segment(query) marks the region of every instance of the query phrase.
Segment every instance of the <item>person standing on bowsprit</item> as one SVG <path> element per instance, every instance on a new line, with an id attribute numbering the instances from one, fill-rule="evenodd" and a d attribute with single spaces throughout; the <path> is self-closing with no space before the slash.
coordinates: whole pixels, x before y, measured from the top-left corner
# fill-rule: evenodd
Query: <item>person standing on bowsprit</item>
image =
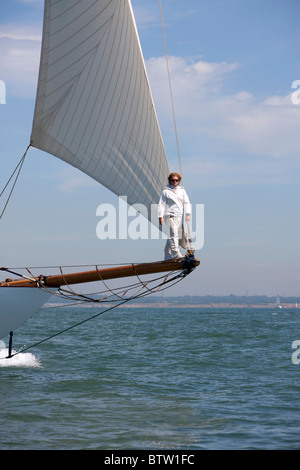
<path id="1" fill-rule="evenodd" d="M 183 257 L 179 249 L 179 241 L 182 236 L 183 216 L 185 213 L 185 219 L 187 222 L 190 220 L 191 208 L 190 202 L 187 194 L 184 188 L 179 185 L 182 178 L 179 173 L 174 172 L 169 175 L 168 179 L 169 183 L 162 193 L 158 205 L 158 212 L 159 222 L 161 226 L 165 222 L 168 224 L 170 232 L 165 248 L 165 260 L 182 258 Z"/>

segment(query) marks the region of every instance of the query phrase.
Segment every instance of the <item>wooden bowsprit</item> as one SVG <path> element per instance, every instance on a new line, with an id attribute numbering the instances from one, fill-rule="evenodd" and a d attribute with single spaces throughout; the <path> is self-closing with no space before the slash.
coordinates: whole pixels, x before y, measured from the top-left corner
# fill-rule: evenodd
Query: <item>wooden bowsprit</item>
<path id="1" fill-rule="evenodd" d="M 183 275 L 187 275 L 200 264 L 199 260 L 194 258 L 193 255 L 187 254 L 183 259 L 176 259 L 147 263 L 141 263 L 102 269 L 98 269 L 67 274 L 49 275 L 50 276 L 42 275 L 30 278 L 22 275 L 22 279 L 7 279 L 0 283 L 0 287 L 35 287 L 58 288 L 65 285 L 70 285 L 88 283 L 103 280 L 115 279 L 129 277 L 176 271 L 182 271 Z M 6 268 L 1 269 L 13 274 L 17 274 Z"/>

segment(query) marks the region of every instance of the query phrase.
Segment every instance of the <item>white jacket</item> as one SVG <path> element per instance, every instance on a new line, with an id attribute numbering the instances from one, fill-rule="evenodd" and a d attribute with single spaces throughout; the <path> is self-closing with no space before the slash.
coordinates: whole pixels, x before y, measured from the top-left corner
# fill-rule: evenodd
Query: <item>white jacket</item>
<path id="1" fill-rule="evenodd" d="M 172 215 L 176 217 L 182 217 L 184 211 L 186 216 L 191 214 L 191 207 L 190 202 L 185 189 L 179 186 L 175 188 L 169 184 L 163 191 L 160 198 L 158 206 L 158 218 L 163 217 L 168 215 Z"/>

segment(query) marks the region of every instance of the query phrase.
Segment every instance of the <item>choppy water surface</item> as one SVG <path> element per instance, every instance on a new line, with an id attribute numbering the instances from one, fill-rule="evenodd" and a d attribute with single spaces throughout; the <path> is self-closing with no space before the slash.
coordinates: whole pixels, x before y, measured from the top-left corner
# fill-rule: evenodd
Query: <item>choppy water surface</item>
<path id="1" fill-rule="evenodd" d="M 300 358 L 291 344 L 300 339 L 300 309 L 219 309 L 119 308 L 11 359 L 0 359 L 1 408 L 0 449 L 188 449 L 300 449 L 299 363 L 291 358 Z M 96 308 L 65 308 L 42 310 L 14 334 L 14 348 L 18 350 L 95 313 Z"/>

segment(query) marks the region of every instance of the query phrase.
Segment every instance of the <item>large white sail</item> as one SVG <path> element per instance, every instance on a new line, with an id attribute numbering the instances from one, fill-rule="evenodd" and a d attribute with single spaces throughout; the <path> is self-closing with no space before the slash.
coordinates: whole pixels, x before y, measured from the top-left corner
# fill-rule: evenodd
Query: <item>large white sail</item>
<path id="1" fill-rule="evenodd" d="M 150 205 L 158 202 L 161 191 L 165 185 L 169 169 L 152 99 L 132 10 L 130 0 L 87 0 L 83 1 L 67 0 L 45 0 L 44 24 L 39 78 L 31 141 L 31 145 L 47 152 L 63 160 L 82 171 L 105 186 L 117 195 L 125 195 L 129 204 L 143 204 L 147 207 L 150 220 Z"/>

